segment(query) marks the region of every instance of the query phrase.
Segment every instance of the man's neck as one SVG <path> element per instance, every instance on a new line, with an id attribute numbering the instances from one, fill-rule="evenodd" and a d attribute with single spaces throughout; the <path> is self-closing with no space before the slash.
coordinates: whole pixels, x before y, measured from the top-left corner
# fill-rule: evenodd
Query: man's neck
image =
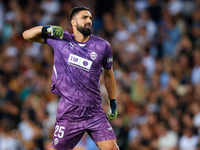
<path id="1" fill-rule="evenodd" d="M 87 41 L 90 37 L 91 36 L 84 36 L 83 34 L 79 33 L 75 34 L 74 35 L 74 39 L 78 42 L 82 42 L 83 43 Z"/>

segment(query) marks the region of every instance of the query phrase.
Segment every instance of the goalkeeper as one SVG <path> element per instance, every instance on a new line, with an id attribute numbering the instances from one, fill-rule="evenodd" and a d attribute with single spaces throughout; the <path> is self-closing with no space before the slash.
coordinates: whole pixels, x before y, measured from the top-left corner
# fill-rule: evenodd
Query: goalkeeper
<path id="1" fill-rule="evenodd" d="M 54 50 L 54 64 L 53 68 L 51 92 L 61 96 L 57 110 L 57 115 L 54 130 L 54 134 L 52 142 L 52 150 L 66 150 L 73 149 L 80 140 L 85 132 L 87 132 L 101 150 L 117 150 L 119 149 L 116 143 L 116 138 L 112 128 L 109 122 L 110 121 L 117 117 L 117 112 L 116 89 L 115 80 L 112 68 L 112 53 L 110 44 L 106 41 L 98 37 L 91 34 L 92 22 L 92 17 L 88 8 L 80 6 L 81 7 L 74 7 L 70 14 L 70 19 L 73 31 L 73 35 L 65 31 L 64 33 L 62 27 L 49 25 L 34 27 L 23 32 L 23 36 L 25 40 L 47 44 L 51 46 Z M 102 71 L 102 66 L 104 69 L 104 76 L 105 86 L 107 90 L 110 101 L 110 106 L 107 112 L 107 117 L 102 108 L 99 87 L 100 76 Z"/>

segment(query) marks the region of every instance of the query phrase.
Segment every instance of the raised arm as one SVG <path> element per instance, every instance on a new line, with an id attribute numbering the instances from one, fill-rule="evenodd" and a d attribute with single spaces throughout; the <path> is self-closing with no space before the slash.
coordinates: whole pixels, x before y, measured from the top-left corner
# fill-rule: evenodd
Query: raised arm
<path id="1" fill-rule="evenodd" d="M 58 36 L 61 40 L 63 37 L 63 32 L 64 34 L 62 27 L 58 26 L 44 25 L 46 26 L 40 26 L 34 27 L 23 32 L 23 34 L 22 34 L 24 39 L 30 41 L 35 42 L 44 43 L 43 39 L 42 38 L 42 34 L 45 34 L 50 33 L 52 37 L 53 36 Z"/>
<path id="2" fill-rule="evenodd" d="M 22 33 L 24 39 L 30 41 L 35 42 L 44 43 L 41 34 L 42 36 L 42 30 L 43 26 L 36 26 L 38 27 L 34 27 L 30 29 L 24 31 L 23 34 Z"/>
<path id="3" fill-rule="evenodd" d="M 114 74 L 112 69 L 110 70 L 104 69 L 104 81 L 105 85 L 110 101 L 110 106 L 107 111 L 108 121 L 110 121 L 116 118 L 117 116 L 117 107 L 116 92 L 116 87 Z"/>

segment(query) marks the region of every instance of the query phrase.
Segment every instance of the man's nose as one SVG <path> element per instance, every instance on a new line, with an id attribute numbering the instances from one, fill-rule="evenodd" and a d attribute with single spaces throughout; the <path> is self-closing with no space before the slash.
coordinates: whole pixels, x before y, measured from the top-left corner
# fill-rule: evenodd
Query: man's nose
<path id="1" fill-rule="evenodd" d="M 91 24 L 92 22 L 90 18 L 88 17 L 86 21 L 86 22 Z"/>

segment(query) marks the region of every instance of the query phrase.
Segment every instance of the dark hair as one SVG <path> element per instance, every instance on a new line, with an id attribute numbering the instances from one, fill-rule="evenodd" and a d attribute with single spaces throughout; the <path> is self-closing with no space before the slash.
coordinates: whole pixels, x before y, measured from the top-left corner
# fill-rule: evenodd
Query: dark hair
<path id="1" fill-rule="evenodd" d="M 81 11 L 85 10 L 90 11 L 89 8 L 82 6 L 78 6 L 80 7 L 74 7 L 71 11 L 69 16 L 70 18 L 70 22 L 74 16 Z"/>

